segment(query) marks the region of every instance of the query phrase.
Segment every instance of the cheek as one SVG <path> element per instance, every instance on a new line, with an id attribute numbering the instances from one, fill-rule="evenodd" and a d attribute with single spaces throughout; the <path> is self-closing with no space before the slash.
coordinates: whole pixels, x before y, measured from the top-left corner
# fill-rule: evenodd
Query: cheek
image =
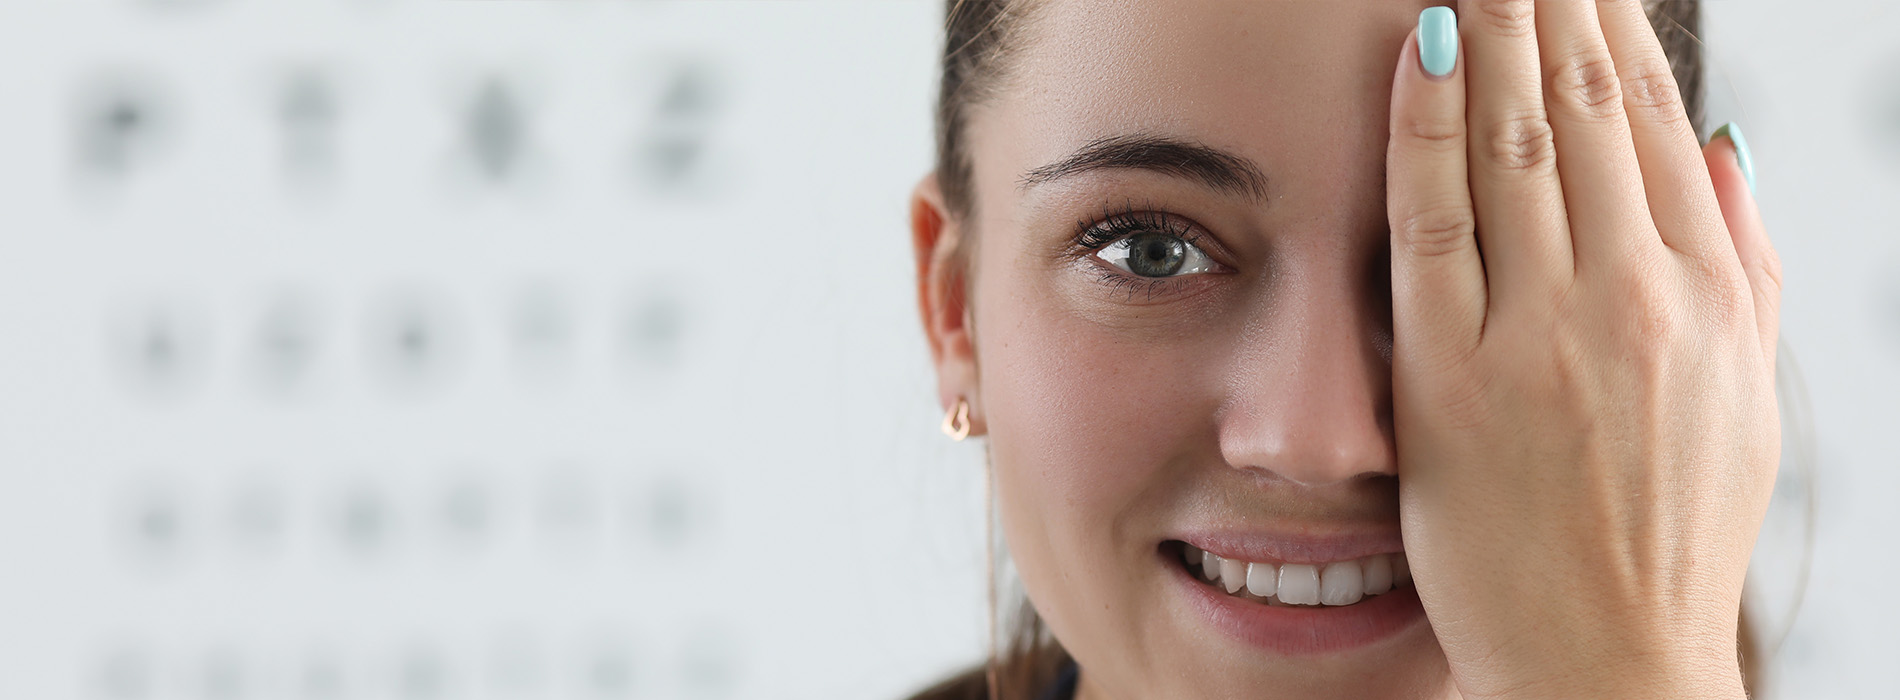
<path id="1" fill-rule="evenodd" d="M 1072 291 L 1033 283 L 1033 278 L 1014 285 L 1004 278 L 990 278 L 1000 293 L 978 301 L 976 331 L 981 393 L 992 456 L 1011 519 L 1034 519 L 1055 548 L 1087 548 L 1100 557 L 1103 547 L 1138 546 L 1144 550 L 1153 544 L 1128 536 L 1149 534 L 1171 489 L 1180 486 L 1169 474 L 1185 465 L 1200 445 L 1212 446 L 1212 409 L 1194 368 L 1211 366 L 1197 340 L 1186 336 L 1167 341 L 1094 322 L 1065 301 Z"/>

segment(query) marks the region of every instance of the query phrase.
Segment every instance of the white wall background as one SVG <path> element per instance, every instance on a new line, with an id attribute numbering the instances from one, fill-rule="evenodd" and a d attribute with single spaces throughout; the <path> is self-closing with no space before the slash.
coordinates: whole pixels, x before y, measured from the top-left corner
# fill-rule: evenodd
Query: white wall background
<path id="1" fill-rule="evenodd" d="M 982 651 L 979 447 L 942 441 L 911 294 L 903 197 L 929 163 L 937 2 L 460 2 L 413 0 L 61 0 L 0 9 L 0 614 L 0 698 L 439 698 L 484 697 L 894 698 Z M 1895 642 L 1899 468 L 1893 449 L 1900 360 L 1900 6 L 1875 0 L 1806 5 L 1716 0 L 1707 7 L 1714 120 L 1741 119 L 1757 155 L 1762 203 L 1787 267 L 1785 328 L 1812 390 L 1819 472 L 1785 477 L 1756 565 L 1766 609 L 1785 620 L 1800 563 L 1801 502 L 1811 488 L 1819 504 L 1810 588 L 1777 663 L 1779 698 L 1894 698 Z"/>

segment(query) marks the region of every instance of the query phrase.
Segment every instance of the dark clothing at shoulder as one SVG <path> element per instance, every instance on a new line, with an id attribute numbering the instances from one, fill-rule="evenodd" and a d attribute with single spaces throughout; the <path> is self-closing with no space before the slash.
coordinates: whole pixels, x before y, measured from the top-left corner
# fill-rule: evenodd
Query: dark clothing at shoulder
<path id="1" fill-rule="evenodd" d="M 962 672 L 910 697 L 909 700 L 991 700 L 984 667 L 979 666 Z M 1036 700 L 1073 700 L 1078 684 L 1079 668 L 1073 661 L 1065 656 L 1059 659 L 1059 665 L 1048 666 L 1041 675 L 1051 679 L 1036 695 Z"/>
<path id="2" fill-rule="evenodd" d="M 1079 667 L 1072 662 L 1064 668 L 1061 674 L 1040 696 L 1038 700 L 1072 700 L 1074 695 L 1079 677 Z"/>

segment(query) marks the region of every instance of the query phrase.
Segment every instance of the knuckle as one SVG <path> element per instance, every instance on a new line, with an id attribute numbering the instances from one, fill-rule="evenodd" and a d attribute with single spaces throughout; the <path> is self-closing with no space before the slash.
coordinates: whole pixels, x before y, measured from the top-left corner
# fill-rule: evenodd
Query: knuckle
<path id="1" fill-rule="evenodd" d="M 1710 320 L 1715 328 L 1738 328 L 1744 326 L 1752 327 L 1753 299 L 1748 278 L 1738 273 L 1715 276 L 1707 289 L 1707 298 L 1703 302 Z"/>
<path id="2" fill-rule="evenodd" d="M 1620 78 L 1624 87 L 1626 108 L 1652 120 L 1673 123 L 1687 121 L 1683 99 L 1673 73 L 1666 63 L 1655 61 L 1639 61 L 1627 68 Z"/>
<path id="3" fill-rule="evenodd" d="M 1490 32 L 1504 36 L 1512 37 L 1533 36 L 1535 32 L 1535 10 L 1533 0 L 1480 0 L 1476 4 L 1476 17 L 1482 26 Z"/>
<path id="4" fill-rule="evenodd" d="M 1528 110 L 1500 120 L 1490 127 L 1486 139 L 1489 163 L 1500 169 L 1510 171 L 1541 169 L 1554 164 L 1555 154 L 1553 133 L 1546 117 L 1539 111 Z"/>
<path id="5" fill-rule="evenodd" d="M 1772 246 L 1768 245 L 1763 247 L 1760 255 L 1759 266 L 1762 272 L 1763 283 L 1767 284 L 1767 288 L 1760 291 L 1770 294 L 1775 298 L 1779 298 L 1783 288 L 1782 265 L 1779 254 Z"/>
<path id="6" fill-rule="evenodd" d="M 1396 132 L 1400 136 L 1428 144 L 1439 144 L 1449 148 L 1455 146 L 1466 136 L 1466 125 L 1462 115 L 1408 115 L 1400 119 Z"/>
<path id="7" fill-rule="evenodd" d="M 1608 306 L 1597 309 L 1591 313 L 1607 313 L 1625 348 L 1650 349 L 1670 346 L 1680 331 L 1684 312 L 1696 309 L 1700 300 L 1694 295 L 1695 287 L 1685 287 L 1679 283 L 1683 278 L 1682 272 L 1664 258 L 1645 258 L 1623 265 L 1602 280 Z"/>
<path id="8" fill-rule="evenodd" d="M 1706 322 L 1710 328 L 1754 328 L 1753 319 L 1757 277 L 1745 261 L 1739 262 L 1732 257 L 1718 259 L 1691 260 L 1686 262 L 1691 279 L 1695 281 L 1694 292 L 1692 296 L 1698 319 Z"/>
<path id="9" fill-rule="evenodd" d="M 1622 86 L 1613 60 L 1607 53 L 1588 51 L 1558 62 L 1549 69 L 1547 83 L 1558 101 L 1586 118 L 1605 120 L 1622 117 Z"/>
<path id="10" fill-rule="evenodd" d="M 1459 204 L 1446 204 L 1424 208 L 1404 216 L 1395 228 L 1396 239 L 1406 252 L 1414 257 L 1436 257 L 1459 251 L 1473 245 L 1475 232 L 1475 216 L 1470 206 Z"/>
<path id="11" fill-rule="evenodd" d="M 1630 339 L 1639 347 L 1651 348 L 1668 346 L 1678 334 L 1680 325 L 1679 312 L 1675 300 L 1664 294 L 1653 284 L 1640 284 L 1627 287 L 1630 291 L 1626 303 L 1625 318 Z"/>

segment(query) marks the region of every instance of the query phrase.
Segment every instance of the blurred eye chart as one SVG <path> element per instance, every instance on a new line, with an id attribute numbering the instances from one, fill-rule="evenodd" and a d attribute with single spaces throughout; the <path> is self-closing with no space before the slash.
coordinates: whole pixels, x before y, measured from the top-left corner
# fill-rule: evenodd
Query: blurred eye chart
<path id="1" fill-rule="evenodd" d="M 0 21 L 0 699 L 893 698 L 983 654 L 982 448 L 938 436 L 934 383 L 915 313 L 905 197 L 929 166 L 941 3 L 600 0 L 63 0 L 8 3 Z M 1751 576 L 1778 650 L 1774 698 L 1890 698 L 1900 607 L 1877 590 L 1894 576 L 1900 467 L 1886 443 L 1900 386 L 1900 81 L 1900 10 L 1869 0 L 1780 13 L 1772 3 L 1709 3 L 1710 121 L 1743 120 L 1757 156 L 1763 208 L 1788 270 L 1783 332 L 1800 357 L 1813 407 L 1813 474 L 1785 465 Z"/>
<path id="2" fill-rule="evenodd" d="M 935 443 L 928 369 L 909 306 L 904 197 L 928 164 L 934 5 L 363 0 L 64 0 L 0 9 L 0 237 L 0 698 L 305 698 L 753 698 L 892 691 L 977 650 L 977 580 L 959 582 L 957 602 L 932 613 L 962 635 L 923 644 L 902 675 L 865 687 L 836 663 L 892 644 L 869 580 L 877 549 L 899 558 L 921 529 L 841 500 L 848 468 L 905 489 Z M 943 568 L 969 571 L 975 519 Z M 870 544 L 853 533 L 889 521 L 901 526 Z"/>

